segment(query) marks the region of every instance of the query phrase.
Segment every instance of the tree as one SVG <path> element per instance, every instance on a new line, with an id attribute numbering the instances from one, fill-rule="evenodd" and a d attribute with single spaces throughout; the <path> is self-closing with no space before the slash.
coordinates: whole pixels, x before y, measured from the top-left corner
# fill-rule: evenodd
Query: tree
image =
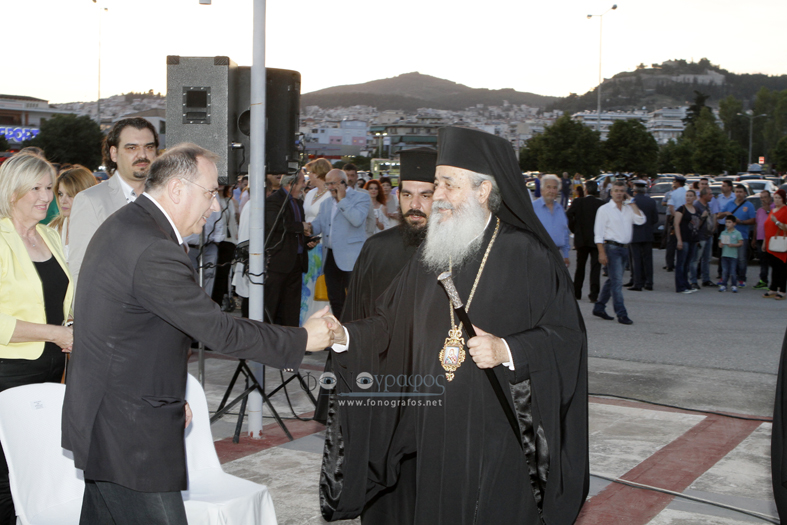
<path id="1" fill-rule="evenodd" d="M 693 123 L 700 116 L 702 109 L 707 107 L 705 103 L 709 97 L 709 95 L 704 94 L 694 89 L 695 96 L 695 100 L 693 104 L 688 107 L 686 118 L 683 119 L 684 124 L 687 126 Z"/>
<path id="2" fill-rule="evenodd" d="M 599 134 L 580 122 L 572 120 L 569 115 L 564 115 L 558 119 L 542 133 L 536 144 L 538 170 L 543 172 L 560 173 L 564 172 L 573 173 L 579 172 L 586 177 L 592 177 L 599 173 L 602 163 L 602 154 L 600 144 Z"/>
<path id="3" fill-rule="evenodd" d="M 774 149 L 772 156 L 772 161 L 778 171 L 783 172 L 787 171 L 787 136 L 783 136 L 779 141 Z"/>
<path id="4" fill-rule="evenodd" d="M 542 135 L 539 134 L 534 136 L 529 139 L 524 147 L 520 150 L 519 161 L 519 166 L 522 171 L 538 171 L 538 161 L 540 153 L 543 148 Z"/>
<path id="5" fill-rule="evenodd" d="M 709 108 L 704 108 L 695 123 L 694 150 L 692 157 L 693 171 L 703 174 L 719 174 L 727 169 L 732 143 L 716 123 L 715 118 Z"/>
<path id="6" fill-rule="evenodd" d="M 0 151 L 4 151 L 3 152 L 8 150 L 10 146 L 5 136 L 4 135 L 0 135 Z"/>
<path id="7" fill-rule="evenodd" d="M 34 139 L 24 142 L 23 146 L 36 146 L 43 149 L 46 153 L 48 160 L 62 164 L 81 164 L 90 169 L 94 169 L 101 164 L 101 147 L 103 136 L 97 123 L 87 116 L 65 115 L 57 115 L 41 124 L 40 132 Z"/>
<path id="8" fill-rule="evenodd" d="M 603 145 L 606 162 L 606 169 L 613 172 L 628 172 L 643 173 L 653 176 L 657 173 L 659 150 L 657 142 L 642 123 L 636 120 L 619 120 L 614 123 L 610 129 L 607 140 Z"/>

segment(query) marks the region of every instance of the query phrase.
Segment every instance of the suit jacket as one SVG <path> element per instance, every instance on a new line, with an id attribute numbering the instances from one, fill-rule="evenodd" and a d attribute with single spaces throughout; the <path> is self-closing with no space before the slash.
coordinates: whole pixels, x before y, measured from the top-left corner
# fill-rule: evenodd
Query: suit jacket
<path id="1" fill-rule="evenodd" d="M 566 213 L 569 223 L 569 228 L 574 235 L 574 243 L 575 247 L 595 247 L 594 236 L 594 227 L 597 210 L 604 205 L 604 201 L 593 195 L 588 196 L 574 200 Z"/>
<path id="2" fill-rule="evenodd" d="M 274 272 L 289 273 L 297 268 L 301 273 L 308 271 L 308 249 L 306 245 L 307 240 L 304 235 L 303 223 L 305 219 L 305 215 L 302 202 L 298 199 L 294 199 L 282 188 L 267 197 L 265 205 L 265 236 L 269 249 L 269 256 L 268 269 Z M 296 219 L 292 205 L 297 206 L 300 216 Z M 284 210 L 276 222 L 276 219 L 284 203 Z M 297 253 L 299 244 L 302 243 L 302 253 Z M 275 223 L 275 228 L 271 229 Z"/>
<path id="3" fill-rule="evenodd" d="M 331 247 L 336 264 L 339 269 L 346 272 L 351 272 L 367 237 L 365 226 L 371 203 L 370 197 L 366 194 L 348 188 L 344 199 L 338 203 L 338 209 L 336 215 L 332 218 L 333 206 L 335 202 L 334 198 L 327 199 L 321 204 L 319 213 L 312 225 L 314 235 L 323 234 L 323 241 L 326 245 Z"/>
<path id="4" fill-rule="evenodd" d="M 633 225 L 632 243 L 645 243 L 654 241 L 653 230 L 658 223 L 659 217 L 656 202 L 646 194 L 638 193 L 633 197 L 634 202 L 646 218 L 646 222 L 642 225 Z"/>
<path id="5" fill-rule="evenodd" d="M 70 217 L 68 265 L 72 276 L 72 281 L 75 287 L 78 283 L 78 278 L 88 245 L 100 225 L 112 214 L 127 204 L 120 182 L 120 175 L 116 174 L 97 185 L 77 194 L 74 200 Z"/>
<path id="6" fill-rule="evenodd" d="M 76 466 L 84 470 L 87 479 L 108 481 L 142 492 L 167 492 L 187 489 L 187 479 L 184 444 L 184 409 L 188 350 L 194 337 L 215 351 L 253 360 L 278 368 L 298 368 L 308 337 L 304 329 L 275 326 L 228 315 L 199 287 L 190 261 L 165 214 L 146 196 L 140 196 L 137 201 L 119 210 L 99 227 L 82 263 L 85 274 L 91 276 L 90 285 L 77 289 L 75 308 L 75 341 L 69 371 L 62 418 L 62 446 L 73 451 Z"/>
<path id="7" fill-rule="evenodd" d="M 16 231 L 10 218 L 2 218 L 0 222 L 0 359 L 23 359 L 34 360 L 42 355 L 45 342 L 9 343 L 14 331 L 18 320 L 34 323 L 46 324 L 46 317 L 43 287 L 38 273 L 23 243 L 22 239 Z M 60 236 L 56 231 L 42 224 L 37 224 L 36 229 L 68 277 L 69 273 L 63 252 Z M 69 319 L 74 290 L 73 282 L 69 282 L 63 306 L 64 319 Z"/>

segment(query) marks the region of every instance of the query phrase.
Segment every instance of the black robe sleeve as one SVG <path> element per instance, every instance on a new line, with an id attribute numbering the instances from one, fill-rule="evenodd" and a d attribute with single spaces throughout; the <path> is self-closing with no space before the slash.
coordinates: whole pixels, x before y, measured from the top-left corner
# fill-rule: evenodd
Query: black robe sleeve
<path id="1" fill-rule="evenodd" d="M 782 522 L 787 522 L 787 454 L 785 454 L 785 440 L 787 436 L 787 389 L 785 385 L 787 370 L 787 334 L 786 332 L 783 344 L 777 379 L 772 428 L 771 459 L 773 494 L 780 518 Z"/>

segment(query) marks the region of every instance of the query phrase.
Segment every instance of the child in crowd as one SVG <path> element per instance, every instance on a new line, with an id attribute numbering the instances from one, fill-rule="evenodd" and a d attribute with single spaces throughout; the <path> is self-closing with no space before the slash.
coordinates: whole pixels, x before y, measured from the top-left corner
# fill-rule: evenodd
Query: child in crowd
<path id="1" fill-rule="evenodd" d="M 743 239 L 741 234 L 735 227 L 738 219 L 733 215 L 728 215 L 725 219 L 726 230 L 721 233 L 719 240 L 719 246 L 722 252 L 720 262 L 722 266 L 722 280 L 719 288 L 719 292 L 725 292 L 728 278 L 731 280 L 731 292 L 737 292 L 737 270 L 738 248 L 743 245 Z"/>

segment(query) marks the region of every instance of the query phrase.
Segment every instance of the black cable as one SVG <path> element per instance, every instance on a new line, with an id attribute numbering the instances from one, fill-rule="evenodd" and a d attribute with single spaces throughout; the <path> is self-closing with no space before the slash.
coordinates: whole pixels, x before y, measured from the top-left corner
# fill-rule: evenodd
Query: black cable
<path id="1" fill-rule="evenodd" d="M 761 520 L 776 524 L 780 524 L 780 520 L 775 517 L 717 502 L 693 496 L 688 495 L 678 492 L 620 479 L 592 473 L 589 474 L 592 476 L 601 479 L 633 488 L 652 491 L 670 495 L 695 502 L 717 507 L 754 517 Z"/>
<path id="2" fill-rule="evenodd" d="M 742 416 L 707 410 L 688 408 L 646 400 L 612 394 L 596 393 L 589 393 L 588 396 L 604 397 L 621 399 L 659 406 L 687 411 L 707 414 L 749 421 L 755 421 L 768 423 L 772 422 L 772 418 L 763 418 Z"/>

